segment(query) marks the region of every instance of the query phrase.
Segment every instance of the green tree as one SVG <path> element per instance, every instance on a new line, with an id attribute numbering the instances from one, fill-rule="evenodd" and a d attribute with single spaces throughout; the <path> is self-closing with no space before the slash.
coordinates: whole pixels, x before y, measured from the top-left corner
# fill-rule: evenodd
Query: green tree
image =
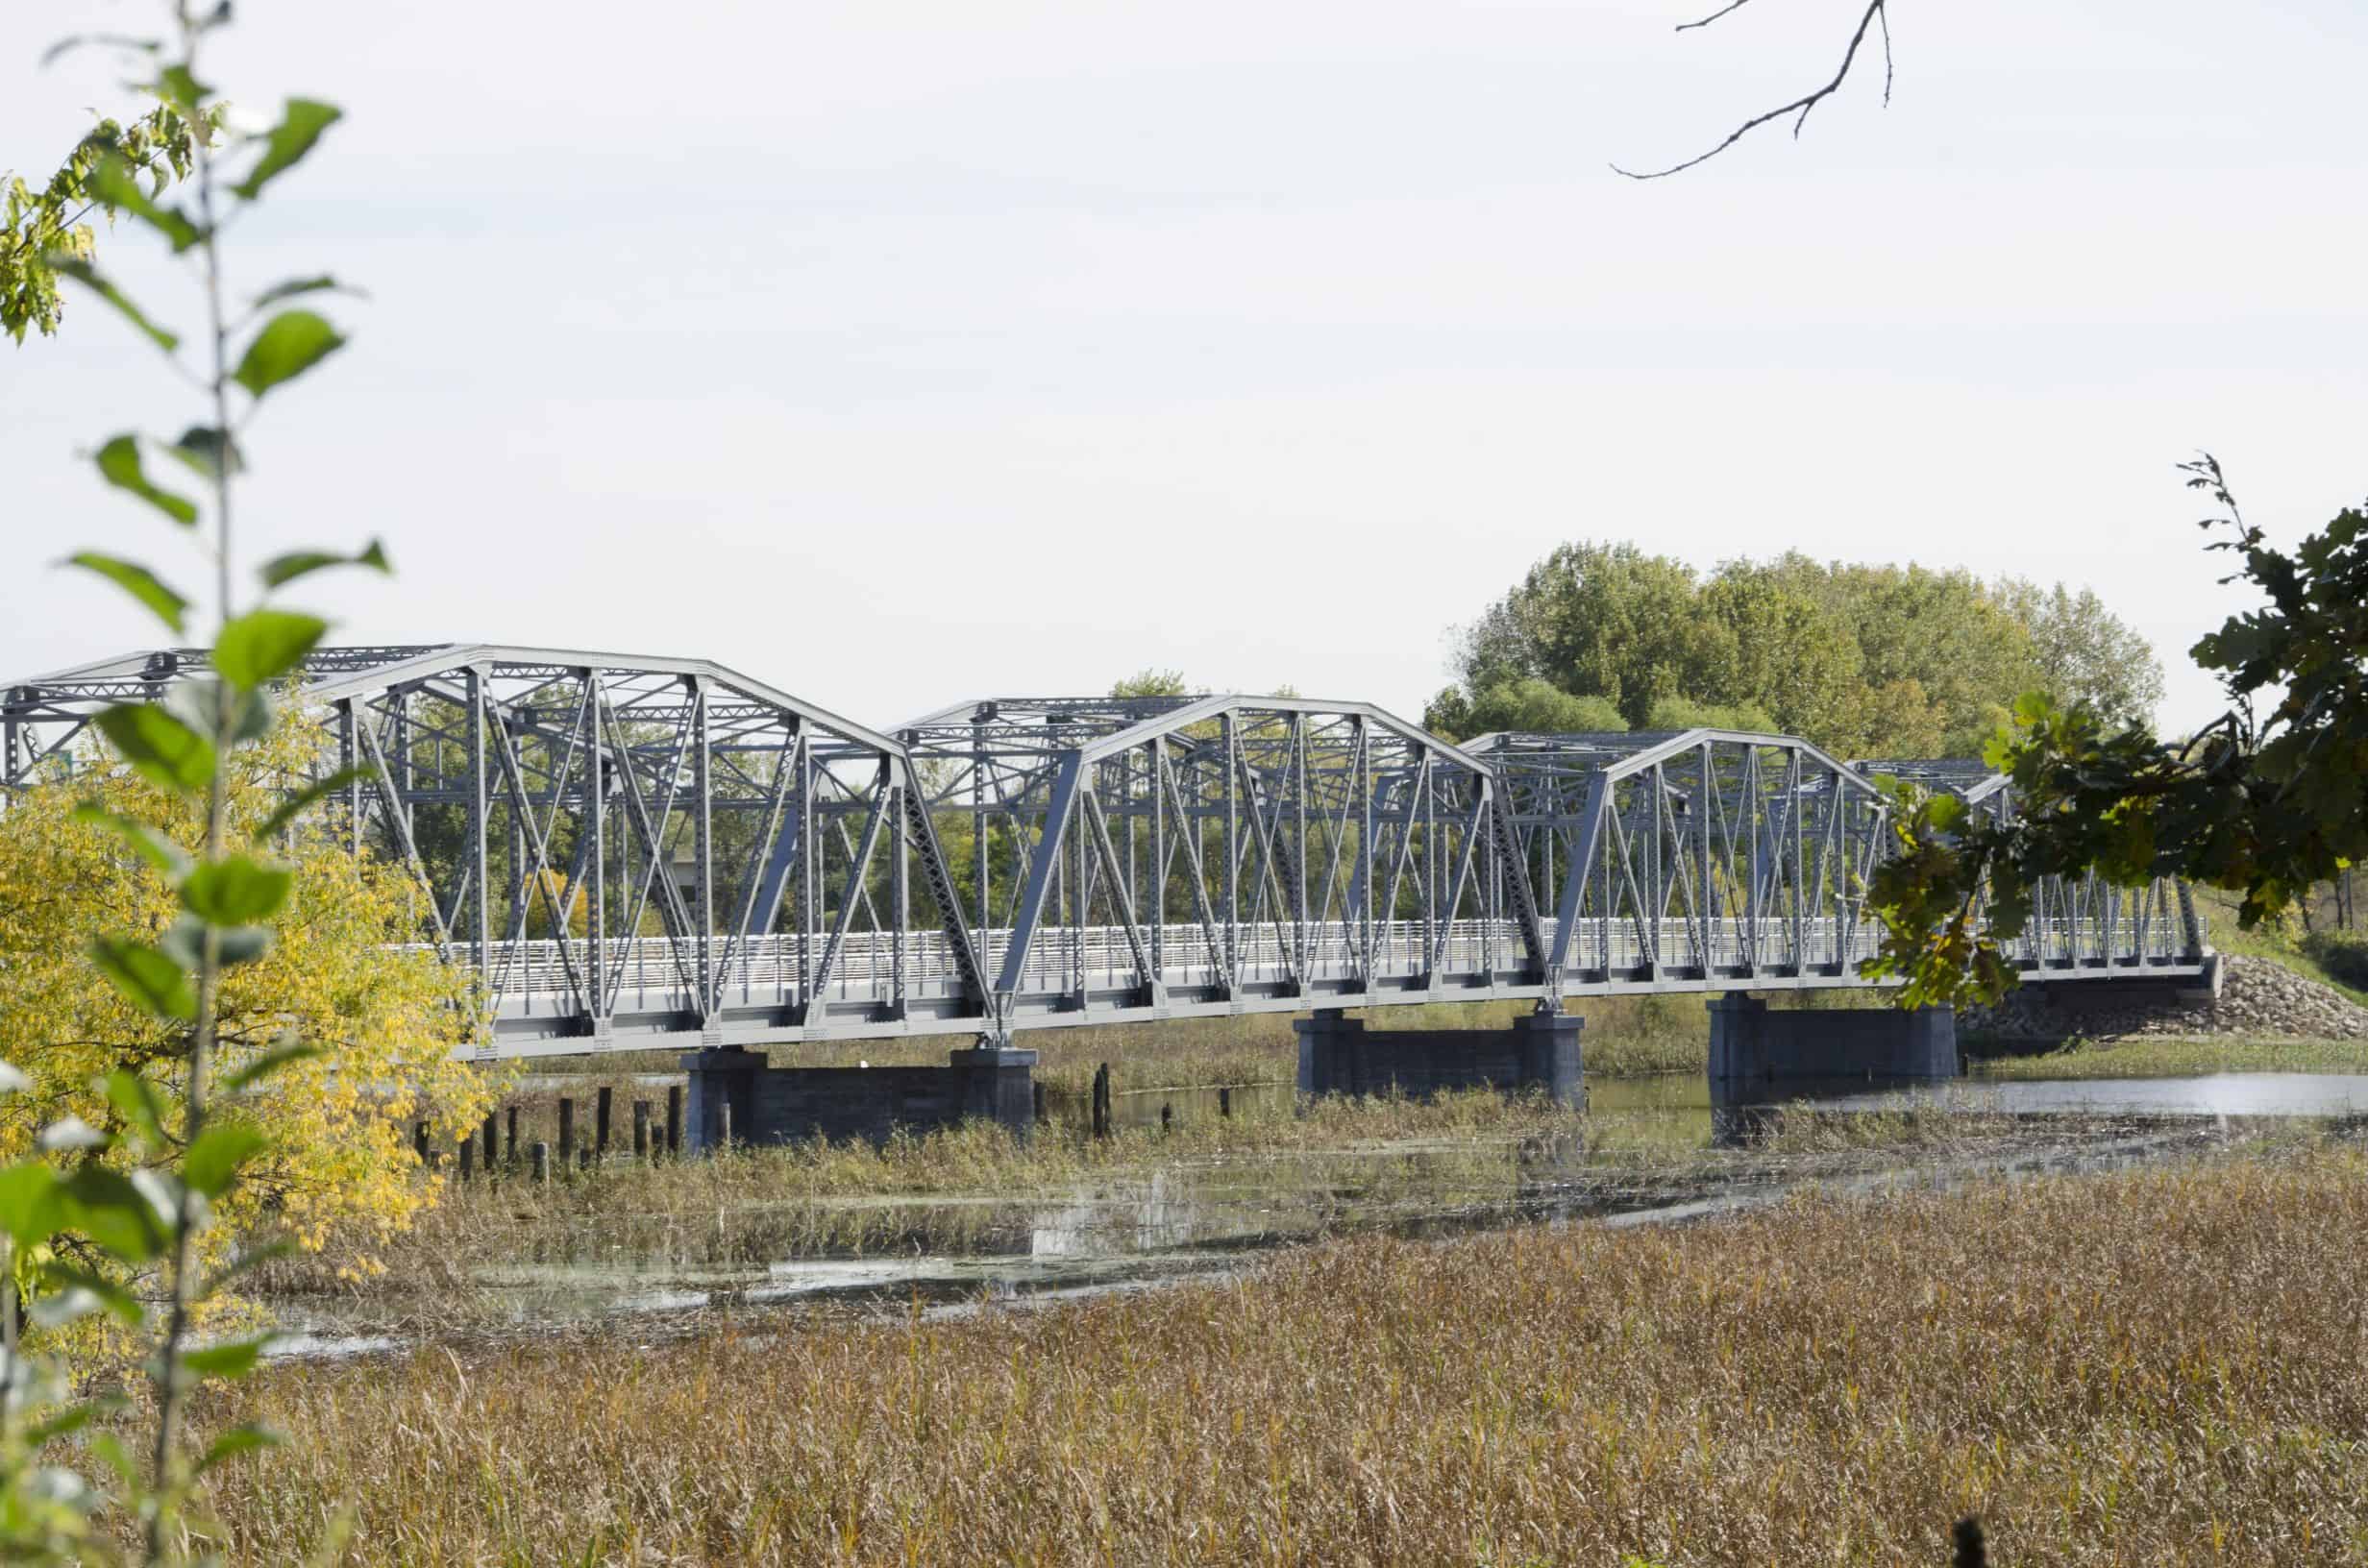
<path id="1" fill-rule="evenodd" d="M 1531 681 L 1570 696 L 1613 702 L 1627 727 L 1667 727 L 1654 712 L 1727 710 L 1852 757 L 1975 756 L 2023 691 L 2058 685 L 2119 712 L 2144 707 L 2160 679 L 2142 640 L 2109 613 L 2093 593 L 2013 583 L 1987 584 L 1966 571 L 1819 562 L 1794 551 L 1764 562 L 1730 560 L 1703 580 L 1683 563 L 1628 546 L 1579 542 L 1557 549 L 1462 634 L 1456 685 L 1431 701 L 1427 721 L 1442 733 L 1470 734 L 1500 726 L 1490 720 L 1540 700 Z"/>
<path id="2" fill-rule="evenodd" d="M 1641 722 L 1656 698 L 1705 688 L 1721 662 L 1726 639 L 1698 614 L 1698 585 L 1691 568 L 1670 558 L 1647 554 L 1634 545 L 1579 542 L 1559 547 L 1463 634 L 1459 663 L 1466 689 L 1474 694 L 1535 676 L 1573 696 L 1601 698 L 1613 703 L 1632 726 Z"/>
<path id="3" fill-rule="evenodd" d="M 2148 725 L 2163 694 L 2163 669 L 2150 643 L 2111 614 L 2092 589 L 2073 593 L 2060 583 L 2045 589 L 2028 579 L 2002 578 L 1995 592 L 2031 637 L 2035 683 L 2061 704 L 2087 706 L 2110 723 Z"/>
<path id="4" fill-rule="evenodd" d="M 1453 686 L 1442 692 L 1425 710 L 1423 726 L 1445 739 L 1458 740 L 1502 731 L 1529 733 L 1591 733 L 1625 731 L 1629 725 L 1616 707 L 1605 698 L 1573 696 L 1538 677 L 1525 677 L 1492 686 L 1473 698 Z"/>
<path id="5" fill-rule="evenodd" d="M 1760 723 L 1719 726 L 1780 730 L 1834 744 L 1855 734 L 1863 690 L 1862 657 L 1850 619 L 1830 595 L 1806 591 L 1782 571 L 1739 561 L 1723 566 L 1702 592 L 1703 610 L 1723 631 L 1722 662 L 1706 682 L 1678 700 L 1748 710 Z M 1646 727 L 1670 727 L 1654 718 Z"/>
<path id="6" fill-rule="evenodd" d="M 1683 697 L 1669 697 L 1657 700 L 1641 727 L 1649 731 L 1674 731 L 1697 728 L 1711 728 L 1761 733 L 1783 733 L 1780 723 L 1764 709 L 1750 703 L 1722 704 L 1702 702 Z"/>
<path id="7" fill-rule="evenodd" d="M 2232 616 L 2191 649 L 2199 666 L 2218 675 L 2231 706 L 2221 719 L 2186 740 L 2160 741 L 2145 725 L 2121 725 L 2088 705 L 2066 706 L 2035 693 L 2018 704 L 2012 729 L 1994 738 L 1989 758 L 2012 776 L 2022 807 L 2011 822 L 1970 819 L 1955 799 L 1901 790 L 1897 856 L 1877 874 L 1871 899 L 1885 925 L 1884 946 L 1868 972 L 1903 978 L 1903 1004 L 1993 997 L 2013 981 L 1997 945 L 2019 931 L 2040 878 L 2094 870 L 2124 886 L 2169 874 L 2239 894 L 2243 925 L 2268 920 L 2368 853 L 2368 507 L 2346 508 L 2290 552 L 2275 549 L 2240 513 L 2218 464 L 2208 455 L 2184 469 L 2219 508 L 2204 522 L 2213 550 L 2233 551 L 2241 564 L 2232 577 L 2260 593 L 2262 605 Z"/>
<path id="8" fill-rule="evenodd" d="M 1133 674 L 1114 681 L 1109 695 L 1115 698 L 1158 698 L 1186 696 L 1191 692 L 1182 672 L 1147 667 Z"/>

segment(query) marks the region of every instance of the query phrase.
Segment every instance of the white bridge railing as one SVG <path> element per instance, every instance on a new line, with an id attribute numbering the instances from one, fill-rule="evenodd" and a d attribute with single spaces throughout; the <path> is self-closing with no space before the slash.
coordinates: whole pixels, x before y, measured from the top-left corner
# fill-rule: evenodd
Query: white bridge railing
<path id="1" fill-rule="evenodd" d="M 705 956 L 697 942 L 656 937 L 608 939 L 594 963 L 593 943 L 583 938 L 493 943 L 484 978 L 497 1001 L 530 1012 L 577 1012 L 598 977 L 613 1001 L 600 1012 L 695 1008 L 700 973 L 713 965 L 720 1005 L 798 1005 L 829 945 L 827 936 L 811 933 L 708 939 Z M 1236 984 L 1408 979 L 1435 973 L 1445 984 L 1483 984 L 1528 967 L 1517 927 L 1508 920 L 1458 920 L 1443 932 L 1418 921 L 1374 922 L 1369 935 L 1358 924 L 1269 922 L 1236 927 L 1232 958 Z M 1583 918 L 1572 934 L 1565 979 L 1668 969 L 1672 989 L 1698 989 L 1700 972 L 1788 968 L 1838 971 L 1835 984 L 1858 985 L 1857 965 L 1876 952 L 1881 930 L 1869 919 L 1767 918 L 1702 922 L 1674 918 L 1662 922 L 1656 942 L 1632 919 Z M 832 1003 L 957 994 L 963 988 L 948 936 L 933 930 L 846 935 L 814 1000 Z M 2128 917 L 2036 919 L 2006 950 L 2024 968 L 2168 964 L 2178 957 L 2177 933 Z M 1133 943 L 1122 926 L 1046 928 L 1031 945 L 1020 991 L 1022 997 L 1124 988 L 1141 980 Z M 1172 988 L 1218 985 L 1226 972 L 1196 921 L 1141 934 L 1164 984 Z M 983 973 L 999 975 L 1012 939 L 1008 929 L 979 933 Z M 439 949 L 446 960 L 466 966 L 475 958 L 471 943 L 450 943 Z"/>

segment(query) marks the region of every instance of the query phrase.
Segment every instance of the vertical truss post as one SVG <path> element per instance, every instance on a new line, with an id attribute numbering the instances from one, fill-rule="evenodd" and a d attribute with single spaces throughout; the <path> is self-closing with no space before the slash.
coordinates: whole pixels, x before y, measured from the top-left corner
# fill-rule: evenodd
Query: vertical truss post
<path id="1" fill-rule="evenodd" d="M 596 1034 L 609 1016 L 605 815 L 608 782 L 605 772 L 607 749 L 602 741 L 604 692 L 596 672 L 587 666 L 579 673 L 584 690 L 581 705 L 587 726 L 586 821 L 581 830 L 589 836 L 592 884 L 588 900 L 587 937 L 589 947 L 590 1016 Z"/>
<path id="2" fill-rule="evenodd" d="M 1714 955 L 1713 919 L 1714 909 L 1713 879 L 1712 816 L 1716 803 L 1713 743 L 1706 741 L 1699 747 L 1700 793 L 1697 833 L 1699 872 L 1697 894 L 1700 943 L 1698 962 L 1706 980 L 1710 976 Z"/>
<path id="3" fill-rule="evenodd" d="M 1374 898 L 1375 805 L 1370 750 L 1370 728 L 1363 715 L 1354 720 L 1355 768 L 1354 785 L 1360 816 L 1360 838 L 1354 916 L 1359 923 L 1357 958 L 1362 990 L 1370 994 L 1375 980 L 1376 936 Z"/>
<path id="4" fill-rule="evenodd" d="M 465 682 L 469 732 L 468 758 L 468 807 L 470 815 L 470 865 L 471 920 L 468 928 L 473 948 L 473 960 L 481 975 L 489 973 L 491 903 L 489 895 L 488 800 L 484 730 L 487 718 L 486 671 L 481 666 L 469 668 Z"/>
<path id="5" fill-rule="evenodd" d="M 1227 973 L 1238 978 L 1241 973 L 1239 891 L 1240 827 L 1239 815 L 1240 759 L 1238 727 L 1233 714 L 1229 712 L 1221 717 L 1221 743 L 1224 754 L 1221 785 L 1224 818 L 1224 848 L 1223 886 Z"/>
<path id="6" fill-rule="evenodd" d="M 339 754 L 338 770 L 347 778 L 343 790 L 349 855 L 358 860 L 362 848 L 362 799 L 357 726 L 359 722 L 357 701 L 349 700 L 336 705 L 336 727 Z"/>
<path id="7" fill-rule="evenodd" d="M 891 933 L 891 1017 L 904 1017 L 907 992 L 906 958 L 908 926 L 912 923 L 909 874 L 912 845 L 905 814 L 903 786 L 892 776 L 883 787 L 890 792 L 890 814 L 895 824 Z"/>
<path id="8" fill-rule="evenodd" d="M 712 1030 L 716 1024 L 723 977 L 717 972 L 713 892 L 711 711 L 709 683 L 704 676 L 694 675 L 684 681 L 691 698 L 694 800 L 694 846 L 697 908 L 696 959 L 703 1028 Z"/>
<path id="9" fill-rule="evenodd" d="M 1139 917 L 1148 921 L 1155 1003 L 1164 1004 L 1166 997 L 1166 894 L 1168 879 L 1168 847 L 1164 784 L 1168 769 L 1166 736 L 1156 736 L 1151 742 L 1147 772 L 1151 821 L 1149 896 L 1147 906 L 1129 892 Z M 1130 818 L 1130 866 L 1133 829 Z"/>

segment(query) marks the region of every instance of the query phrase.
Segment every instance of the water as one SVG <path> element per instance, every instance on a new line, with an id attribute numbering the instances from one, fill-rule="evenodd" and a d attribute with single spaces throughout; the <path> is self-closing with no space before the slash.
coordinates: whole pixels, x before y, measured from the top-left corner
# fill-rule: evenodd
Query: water
<path id="1" fill-rule="evenodd" d="M 966 1312 L 1221 1275 L 1279 1247 L 1356 1233 L 1436 1237 L 1527 1223 L 1681 1223 L 1775 1200 L 1804 1186 L 1851 1191 L 2127 1164 L 2208 1146 L 2256 1118 L 2368 1116 L 2368 1075 L 2233 1073 L 2183 1078 L 1961 1082 L 1870 1090 L 1862 1081 L 1811 1100 L 1819 1110 L 1845 1114 L 1910 1110 L 2011 1118 L 1965 1147 L 1800 1151 L 1716 1147 L 1733 1123 L 1713 1111 L 1710 1084 L 1698 1075 L 1591 1082 L 1589 1115 L 1554 1136 L 1521 1142 L 1401 1141 L 1345 1150 L 1180 1160 L 1157 1168 L 1014 1196 L 855 1197 L 750 1204 L 689 1223 L 675 1215 L 617 1213 L 536 1243 L 533 1256 L 473 1271 L 454 1296 L 397 1310 L 381 1301 L 285 1303 L 282 1321 L 296 1334 L 279 1354 L 316 1357 L 375 1353 L 407 1345 L 598 1330 L 644 1337 L 691 1332 L 719 1313 L 874 1311 Z"/>

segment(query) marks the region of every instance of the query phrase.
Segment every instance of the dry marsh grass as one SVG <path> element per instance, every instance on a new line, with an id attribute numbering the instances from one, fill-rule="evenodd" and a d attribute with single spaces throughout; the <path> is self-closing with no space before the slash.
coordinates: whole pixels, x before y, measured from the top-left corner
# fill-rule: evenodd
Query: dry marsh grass
<path id="1" fill-rule="evenodd" d="M 258 1415 L 303 1435 L 289 1450 L 209 1483 L 234 1558 L 289 1559 L 350 1499 L 356 1562 L 1517 1564 L 1944 1563 L 1954 1518 L 1983 1514 L 1999 1563 L 2322 1563 L 2368 1557 L 2368 1162 L 2342 1149 L 1860 1201 L 1808 1198 L 1730 1220 L 1671 1230 L 1536 1229 L 1439 1245 L 1367 1239 L 1306 1249 L 1238 1279 L 1034 1311 L 718 1333 L 647 1352 L 574 1344 L 278 1371 L 214 1402 L 213 1425 Z"/>
<path id="2" fill-rule="evenodd" d="M 2028 1055 L 1990 1057 L 1980 1062 L 1980 1076 L 2006 1079 L 2077 1079 L 2114 1076 L 2173 1076 L 2230 1071 L 2368 1072 L 2368 1041 L 2244 1038 L 2165 1039 L 2143 1037 L 2102 1041 L 2075 1039 L 2055 1049 Z"/>
<path id="3" fill-rule="evenodd" d="M 1542 1098 L 1479 1090 L 1418 1100 L 1394 1097 L 1247 1105 L 1232 1118 L 1180 1122 L 1172 1130 L 1122 1126 L 1102 1141 L 1073 1126 L 1045 1127 L 1024 1141 L 989 1122 L 898 1134 L 882 1143 L 855 1140 L 800 1142 L 646 1164 L 619 1158 L 536 1185 L 513 1168 L 497 1180 L 448 1181 L 436 1205 L 392 1240 L 334 1238 L 326 1250 L 267 1264 L 256 1277 L 260 1295 L 284 1298 L 315 1293 L 362 1298 L 461 1290 L 478 1266 L 562 1257 L 592 1236 L 625 1250 L 710 1263 L 863 1246 L 873 1224 L 892 1229 L 906 1222 L 891 1209 L 865 1210 L 863 1200 L 907 1198 L 1027 1199 L 1101 1179 L 1147 1179 L 1163 1168 L 1244 1158 L 1356 1154 L 1398 1148 L 1459 1148 L 1510 1169 L 1522 1149 L 1544 1139 L 1584 1138 L 1591 1123 Z M 385 1265 L 354 1279 L 357 1250 Z"/>

